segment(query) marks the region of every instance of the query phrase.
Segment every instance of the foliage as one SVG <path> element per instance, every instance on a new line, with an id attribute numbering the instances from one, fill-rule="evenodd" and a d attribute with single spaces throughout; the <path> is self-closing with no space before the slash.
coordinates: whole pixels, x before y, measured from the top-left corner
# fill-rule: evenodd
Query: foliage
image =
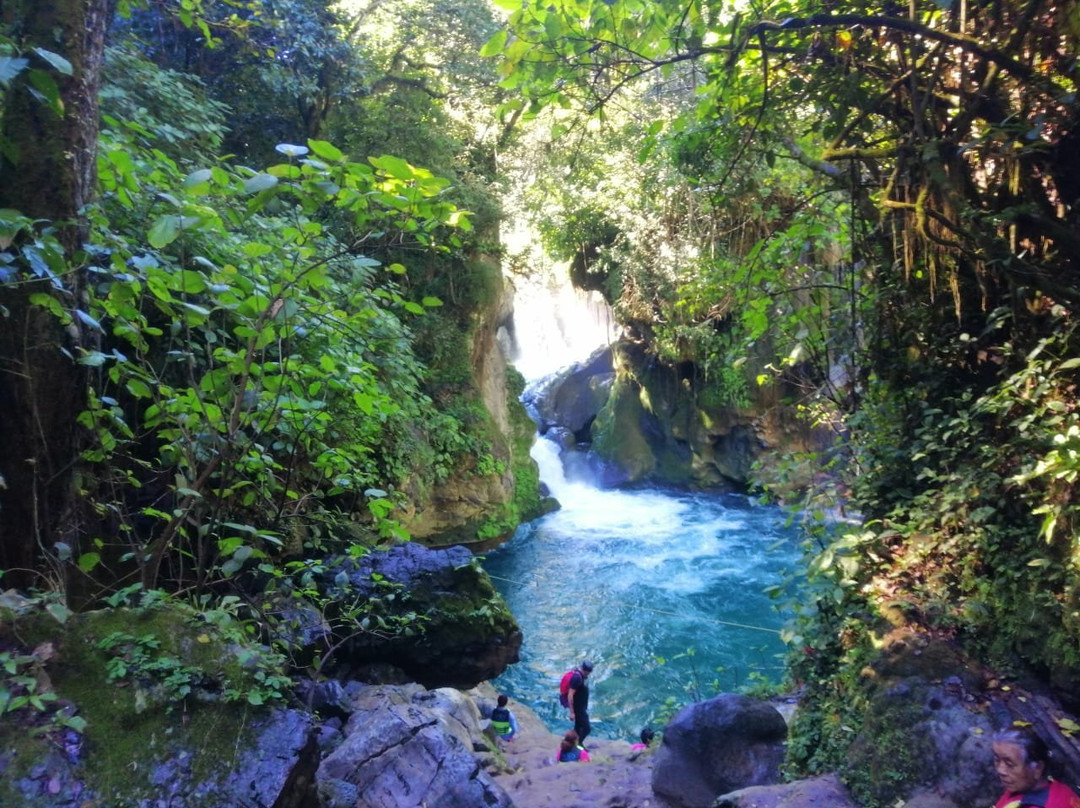
<path id="1" fill-rule="evenodd" d="M 70 61 L 60 54 L 40 46 L 26 46 L 10 35 L 4 28 L 0 32 L 0 91 L 5 94 L 16 81 L 25 78 L 35 98 L 60 116 L 64 113 L 58 81 L 62 81 L 63 77 L 72 75 L 73 67 Z M 5 148 L 4 155 L 10 161 L 14 156 Z M 0 110 L 4 109 L 2 103 L 3 95 L 0 95 Z"/>
<path id="2" fill-rule="evenodd" d="M 282 145 L 290 160 L 260 172 L 204 168 L 185 175 L 160 152 L 143 153 L 123 134 L 100 161 L 101 181 L 123 217 L 152 195 L 148 248 L 110 234 L 95 267 L 96 294 L 90 311 L 69 314 L 42 297 L 61 317 L 83 317 L 116 341 L 78 357 L 82 364 L 99 369 L 101 381 L 81 422 L 100 438 L 85 456 L 110 475 L 87 485 L 88 492 L 99 492 L 99 510 L 119 517 L 128 555 L 141 568 L 144 584 L 154 585 L 164 555 L 179 550 L 193 560 L 192 572 L 201 585 L 214 568 L 226 576 L 282 546 L 290 521 L 343 497 L 367 499 L 380 531 L 392 535 L 396 528 L 385 520 L 378 488 L 386 469 L 377 456 L 383 423 L 418 414 L 395 403 L 402 400 L 426 406 L 416 391 L 417 365 L 373 362 L 387 345 L 402 357 L 407 338 L 399 319 L 424 313 L 424 306 L 405 299 L 392 282 L 376 285 L 373 233 L 393 229 L 422 248 L 434 248 L 431 235 L 438 226 L 463 221 L 462 213 L 436 198 L 446 183 L 394 157 L 373 158 L 368 165 L 350 162 L 331 144 L 312 140 L 309 147 Z M 332 206 L 352 219 L 345 243 L 330 235 L 313 215 Z M 140 508 L 125 504 L 133 491 L 149 480 L 171 480 Z M 85 569 L 118 553 L 99 545 L 97 558 L 83 560 Z"/>
<path id="3" fill-rule="evenodd" d="M 869 704 L 855 692 L 858 673 L 873 649 L 867 625 L 882 613 L 951 635 L 975 652 L 1002 664 L 1027 666 L 1070 689 L 1077 679 L 1075 507 L 1076 450 L 1074 370 L 1077 238 L 1076 18 L 1071 10 L 1013 1 L 988 10 L 963 4 L 919 2 L 903 9 L 863 3 L 831 10 L 812 3 L 773 2 L 740 13 L 692 3 L 506 2 L 510 25 L 484 48 L 499 59 L 508 116 L 552 120 L 562 132 L 597 130 L 567 117 L 571 107 L 602 117 L 627 141 L 621 102 L 654 123 L 637 131 L 642 169 L 604 177 L 613 186 L 630 179 L 639 198 L 664 200 L 648 220 L 676 226 L 618 229 L 627 245 L 661 244 L 662 260 L 620 260 L 620 317 L 666 356 L 724 368 L 767 348 L 775 372 L 819 423 L 831 423 L 842 440 L 826 455 L 794 461 L 824 462 L 839 479 L 806 490 L 821 519 L 807 534 L 807 571 L 793 632 L 792 671 L 807 684 L 806 706 L 792 736 L 792 760 L 807 771 L 842 766 L 853 735 L 865 726 L 884 744 L 898 739 L 865 722 Z M 866 521 L 849 529 L 828 526 L 838 499 Z M 907 764 L 899 759 L 891 773 L 902 778 Z M 650 187 L 641 177 L 666 177 Z"/>
<path id="4" fill-rule="evenodd" d="M 194 168 L 207 154 L 217 154 L 228 131 L 229 110 L 224 104 L 209 97 L 205 84 L 192 75 L 162 69 L 147 60 L 131 47 L 115 46 L 106 49 L 105 73 L 100 98 L 101 111 L 106 124 L 112 128 L 119 129 L 123 120 L 130 137 L 145 148 L 156 147 L 179 164 Z"/>

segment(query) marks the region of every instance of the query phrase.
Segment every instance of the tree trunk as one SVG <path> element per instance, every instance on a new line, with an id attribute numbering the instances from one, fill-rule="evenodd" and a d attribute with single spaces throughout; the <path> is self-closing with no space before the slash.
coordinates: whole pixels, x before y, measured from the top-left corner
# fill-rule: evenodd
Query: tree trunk
<path id="1" fill-rule="evenodd" d="M 76 417 L 86 404 L 86 386 L 83 370 L 73 361 L 78 347 L 93 341 L 80 332 L 79 321 L 65 329 L 51 314 L 29 302 L 32 294 L 42 292 L 56 295 L 66 309 L 85 308 L 86 278 L 80 253 L 87 233 L 80 214 L 94 193 L 99 87 L 108 0 L 8 0 L 2 5 L 4 22 L 33 68 L 48 70 L 58 85 L 63 106 L 62 116 L 30 92 L 24 70 L 3 99 L 2 152 L 0 159 L 0 208 L 13 208 L 28 216 L 54 224 L 68 260 L 62 291 L 26 272 L 14 281 L 0 285 L 0 568 L 6 572 L 4 585 L 28 585 L 41 565 L 43 552 L 53 552 L 57 540 L 77 548 L 75 472 L 79 451 Z M 74 68 L 71 77 L 54 70 L 32 49 L 37 48 L 64 56 Z"/>

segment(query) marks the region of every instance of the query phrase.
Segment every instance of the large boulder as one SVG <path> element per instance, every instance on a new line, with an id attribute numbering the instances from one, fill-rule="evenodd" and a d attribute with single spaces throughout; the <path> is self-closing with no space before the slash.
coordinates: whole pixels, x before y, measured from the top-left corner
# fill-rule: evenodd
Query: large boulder
<path id="1" fill-rule="evenodd" d="M 316 776 L 321 808 L 413 808 L 424 805 L 442 808 L 514 808 L 510 799 L 481 766 L 473 747 L 483 747 L 480 715 L 474 703 L 462 693 L 447 689 L 428 691 L 416 685 L 367 687 L 358 694 L 341 742 L 323 761 Z"/>
<path id="2" fill-rule="evenodd" d="M 206 771 L 207 761 L 199 757 L 199 750 L 184 742 L 162 739 L 148 740 L 147 758 L 141 767 L 132 767 L 125 782 L 101 782 L 87 777 L 86 748 L 78 734 L 68 730 L 61 734 L 62 743 L 53 743 L 40 760 L 11 782 L 25 805 L 43 808 L 81 808 L 86 805 L 120 803 L 142 808 L 156 808 L 166 805 L 176 808 L 214 808 L 225 805 L 256 805 L 268 808 L 315 808 L 314 777 L 319 758 L 313 722 L 307 713 L 280 709 L 261 714 L 250 724 L 233 725 L 230 719 L 223 720 L 221 730 L 236 734 L 231 757 L 211 762 L 212 770 Z M 11 774 L 5 771 L 10 761 L 0 760 L 0 776 Z"/>
<path id="3" fill-rule="evenodd" d="M 778 781 L 784 755 L 787 727 L 782 715 L 771 704 L 736 694 L 723 694 L 715 698 L 690 705 L 679 712 L 663 731 L 663 741 L 656 755 L 652 778 L 653 791 L 676 808 L 709 808 L 717 796 L 749 786 L 771 784 Z"/>
<path id="4" fill-rule="evenodd" d="M 467 689 L 495 677 L 518 659 L 523 635 L 513 615 L 469 550 L 460 546 L 432 550 L 417 543 L 407 543 L 355 559 L 340 559 L 328 565 L 324 586 L 347 589 L 347 601 L 378 604 L 368 631 L 352 625 L 334 629 L 343 635 L 337 657 L 341 664 L 353 668 L 374 663 L 388 663 L 401 669 L 408 677 L 428 687 L 455 687 Z M 387 633 L 375 627 L 378 617 L 388 624 L 412 614 L 420 616 L 411 635 Z"/>
<path id="5" fill-rule="evenodd" d="M 730 368 L 719 376 L 708 376 L 689 362 L 671 364 L 661 361 L 642 343 L 624 339 L 611 345 L 615 380 L 605 383 L 611 392 L 593 419 L 590 430 L 591 450 L 604 468 L 604 480 L 617 483 L 649 481 L 697 487 L 743 489 L 749 484 L 752 468 L 768 458 L 771 451 L 818 450 L 832 444 L 832 437 L 823 429 L 810 426 L 783 402 L 786 392 L 779 384 L 760 386 L 748 383 L 743 390 L 737 381 L 741 372 Z"/>
<path id="6" fill-rule="evenodd" d="M 287 693 L 288 680 L 280 676 L 277 660 L 260 645 L 239 642 L 237 632 L 227 632 L 205 612 L 176 600 L 165 599 L 141 608 L 112 608 L 69 615 L 63 623 L 11 592 L 0 595 L 0 646 L 27 674 L 7 677 L 0 685 L 33 686 L 43 697 L 42 705 L 9 705 L 0 724 L 0 805 L 72 808 L 94 805 L 140 808 L 219 808 L 226 805 L 258 805 L 267 808 L 314 808 L 313 776 L 319 760 L 315 722 L 308 712 L 254 705 Z"/>
<path id="7" fill-rule="evenodd" d="M 526 391 L 524 398 L 526 404 L 532 411 L 541 435 L 546 434 L 549 429 L 560 427 L 573 434 L 578 442 L 587 442 L 589 438 L 589 429 L 597 414 L 607 402 L 614 375 L 611 349 L 605 346 L 595 352 L 583 362 L 576 363 L 543 380 Z"/>
<path id="8" fill-rule="evenodd" d="M 966 657 L 952 641 L 902 626 L 884 635 L 877 656 L 862 670 L 854 700 L 867 706 L 862 721 L 854 727 L 842 774 L 856 799 L 864 803 L 891 804 L 899 800 L 910 802 L 918 794 L 932 794 L 946 805 L 964 806 L 993 803 L 1001 790 L 994 772 L 991 749 L 993 732 L 1021 717 L 1004 709 L 1004 695 L 986 687 L 990 673 Z M 1020 705 L 1035 703 L 1027 697 Z M 1031 723 L 1034 716 L 1022 716 Z"/>

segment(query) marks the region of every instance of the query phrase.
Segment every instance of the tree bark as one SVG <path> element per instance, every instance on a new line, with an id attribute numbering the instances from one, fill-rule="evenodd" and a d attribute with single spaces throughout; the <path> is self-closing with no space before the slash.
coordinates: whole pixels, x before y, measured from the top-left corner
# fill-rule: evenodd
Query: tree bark
<path id="1" fill-rule="evenodd" d="M 0 567 L 5 573 L 5 586 L 34 583 L 34 569 L 41 569 L 42 553 L 52 553 L 58 540 L 77 548 L 75 471 L 80 451 L 76 418 L 85 405 L 86 387 L 83 369 L 73 361 L 79 345 L 87 343 L 78 320 L 66 329 L 47 311 L 30 303 L 31 294 L 42 292 L 57 295 L 66 309 L 85 308 L 86 276 L 80 256 L 87 232 L 81 213 L 94 194 L 99 90 L 108 0 L 8 0 L 2 5 L 4 22 L 32 67 L 52 71 L 63 104 L 62 115 L 30 92 L 25 70 L 4 97 L 0 132 L 4 146 L 0 160 L 0 208 L 12 208 L 54 227 L 66 254 L 68 269 L 61 280 L 62 290 L 28 272 L 0 286 Z M 58 54 L 72 63 L 72 76 L 64 76 L 33 51 L 35 47 Z"/>

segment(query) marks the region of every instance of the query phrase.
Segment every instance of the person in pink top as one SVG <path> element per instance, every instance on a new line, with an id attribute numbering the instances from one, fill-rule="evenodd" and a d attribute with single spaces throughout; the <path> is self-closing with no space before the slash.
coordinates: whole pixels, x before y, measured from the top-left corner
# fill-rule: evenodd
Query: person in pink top
<path id="1" fill-rule="evenodd" d="M 653 730 L 649 728 L 643 728 L 640 734 L 640 743 L 633 744 L 631 747 L 631 751 L 638 751 L 647 749 L 653 741 L 655 734 Z"/>
<path id="2" fill-rule="evenodd" d="M 1046 744 L 1040 737 L 1027 727 L 1013 727 L 995 735 L 993 743 L 994 766 L 998 777 L 1006 791 L 993 808 L 1080 808 L 1080 797 L 1068 786 L 1050 778 L 1046 772 L 1049 756 Z"/>

